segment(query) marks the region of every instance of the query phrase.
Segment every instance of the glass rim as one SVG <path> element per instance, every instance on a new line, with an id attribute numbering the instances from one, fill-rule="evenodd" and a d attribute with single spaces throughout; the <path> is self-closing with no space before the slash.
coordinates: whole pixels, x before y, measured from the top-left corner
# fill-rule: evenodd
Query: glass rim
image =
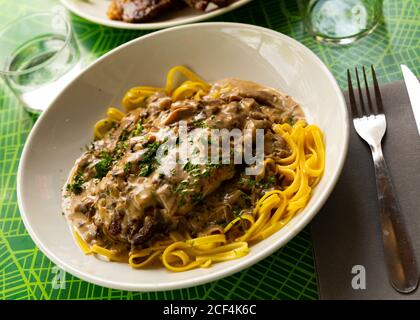
<path id="1" fill-rule="evenodd" d="M 329 36 L 319 32 L 315 32 L 311 30 L 310 29 L 309 27 L 305 26 L 307 32 L 319 43 L 321 43 L 333 45 L 347 45 L 353 43 L 353 42 L 371 34 L 374 30 L 375 31 L 380 24 L 380 21 L 378 20 L 371 26 L 367 29 L 354 34 L 348 36 L 336 37 Z"/>
<path id="2" fill-rule="evenodd" d="M 51 61 L 55 59 L 57 55 L 63 51 L 69 44 L 72 36 L 72 29 L 69 21 L 65 16 L 58 12 L 46 11 L 42 12 L 37 12 L 28 14 L 17 18 L 13 20 L 0 29 L 0 41 L 3 34 L 7 31 L 11 29 L 18 24 L 28 19 L 41 16 L 57 17 L 61 18 L 65 25 L 66 30 L 65 35 L 65 40 L 62 46 L 50 57 L 48 59 L 37 65 L 21 71 L 9 71 L 5 70 L 5 66 L 0 66 L 0 75 L 5 76 L 18 76 L 32 72 L 40 69 L 51 63 Z"/>

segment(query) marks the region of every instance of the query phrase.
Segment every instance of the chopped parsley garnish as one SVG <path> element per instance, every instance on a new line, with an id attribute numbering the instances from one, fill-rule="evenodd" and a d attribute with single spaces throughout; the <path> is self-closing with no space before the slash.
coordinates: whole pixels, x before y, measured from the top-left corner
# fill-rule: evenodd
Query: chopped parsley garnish
<path id="1" fill-rule="evenodd" d="M 192 164 L 191 162 L 187 162 L 183 167 L 183 171 L 184 170 L 190 174 L 190 175 L 196 177 L 194 176 L 199 176 L 201 173 L 200 165 L 196 164 Z"/>
<path id="2" fill-rule="evenodd" d="M 149 143 L 147 146 L 147 150 L 144 155 L 142 160 L 140 161 L 143 163 L 150 162 L 154 160 L 155 160 L 156 153 L 158 148 L 159 148 L 160 144 L 160 143 L 156 141 L 152 143 Z"/>
<path id="3" fill-rule="evenodd" d="M 139 176 L 144 177 L 146 177 L 150 175 L 154 170 L 154 168 L 152 164 L 139 164 Z"/>
<path id="4" fill-rule="evenodd" d="M 193 177 L 209 177 L 211 171 L 224 166 L 222 163 L 214 163 L 216 164 L 211 163 L 206 165 L 205 167 L 201 168 L 199 164 L 192 164 L 191 162 L 187 162 L 183 167 L 183 170 L 190 174 Z"/>
<path id="5" fill-rule="evenodd" d="M 184 181 L 180 182 L 175 188 L 174 191 L 177 193 L 185 193 L 185 191 L 189 185 L 190 184 L 186 181 Z"/>
<path id="6" fill-rule="evenodd" d="M 116 146 L 114 150 L 115 158 L 117 159 L 121 159 L 122 155 L 123 155 L 127 146 L 126 142 L 122 141 L 119 141 Z"/>
<path id="7" fill-rule="evenodd" d="M 132 163 L 131 162 L 127 162 L 124 166 L 124 171 L 126 174 L 130 173 L 132 167 Z"/>
<path id="8" fill-rule="evenodd" d="M 293 116 L 289 116 L 286 120 L 286 124 L 287 123 L 292 126 L 296 123 L 296 121 L 294 117 Z"/>
<path id="9" fill-rule="evenodd" d="M 131 136 L 137 136 L 141 134 L 143 132 L 144 128 L 142 124 L 141 119 L 137 124 L 135 128 L 131 133 Z"/>
<path id="10" fill-rule="evenodd" d="M 264 189 L 269 189 L 271 187 L 275 186 L 276 182 L 276 180 L 275 176 L 271 176 L 262 181 L 257 182 L 257 187 Z"/>
<path id="11" fill-rule="evenodd" d="M 129 133 L 125 128 L 121 133 L 119 137 L 119 141 L 125 141 L 127 140 L 129 136 Z"/>
<path id="12" fill-rule="evenodd" d="M 249 188 L 253 188 L 256 184 L 257 183 L 256 180 L 255 180 L 251 178 L 242 178 L 240 181 L 240 183 Z"/>
<path id="13" fill-rule="evenodd" d="M 139 170 L 139 176 L 146 177 L 150 175 L 156 168 L 157 164 L 156 157 L 156 153 L 158 149 L 161 144 L 156 141 L 147 145 L 147 149 L 144 154 L 142 159 L 138 162 Z"/>
<path id="14" fill-rule="evenodd" d="M 173 190 L 174 192 L 178 194 L 178 204 L 181 206 L 186 204 L 187 203 L 186 199 L 188 195 L 189 196 L 191 201 L 194 205 L 199 203 L 204 199 L 204 195 L 199 191 L 193 189 L 197 185 L 193 182 L 190 182 L 186 180 L 184 180 L 179 183 Z"/>
<path id="15" fill-rule="evenodd" d="M 211 169 L 215 169 L 220 168 L 224 165 L 221 163 L 221 161 L 218 163 L 211 163 L 207 166 Z"/>
<path id="16" fill-rule="evenodd" d="M 255 179 L 251 178 L 242 178 L 240 181 L 240 183 L 246 187 L 251 189 L 255 187 L 258 188 L 263 189 L 267 189 L 276 185 L 276 178 L 273 176 L 271 176 L 266 179 L 262 181 L 256 181 Z"/>
<path id="17" fill-rule="evenodd" d="M 193 122 L 194 127 L 199 128 L 206 128 L 207 126 L 206 122 L 203 120 L 198 120 Z"/>
<path id="18" fill-rule="evenodd" d="M 267 180 L 268 183 L 273 184 L 277 181 L 276 180 L 275 176 L 270 176 Z"/>
<path id="19" fill-rule="evenodd" d="M 96 172 L 95 178 L 101 179 L 106 176 L 106 175 L 111 168 L 111 166 L 114 160 L 112 156 L 107 152 L 106 153 L 105 151 L 101 153 L 101 160 L 95 164 L 95 168 Z"/>
<path id="20" fill-rule="evenodd" d="M 74 181 L 66 186 L 66 190 L 75 194 L 80 194 L 83 190 L 84 179 L 82 175 L 83 174 L 79 172 L 74 176 L 73 180 Z"/>
<path id="21" fill-rule="evenodd" d="M 185 204 L 186 202 L 186 201 L 185 197 L 189 186 L 189 183 L 186 181 L 182 181 L 175 187 L 174 191 L 179 195 L 179 199 L 178 201 L 181 206 Z"/>

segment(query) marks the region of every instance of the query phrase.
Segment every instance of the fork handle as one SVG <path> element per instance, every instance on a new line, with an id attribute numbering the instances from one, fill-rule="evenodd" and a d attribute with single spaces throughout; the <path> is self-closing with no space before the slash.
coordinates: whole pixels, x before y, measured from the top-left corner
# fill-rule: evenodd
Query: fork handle
<path id="1" fill-rule="evenodd" d="M 387 165 L 383 155 L 381 145 L 371 147 L 374 163 L 376 179 L 377 192 L 380 208 L 381 227 L 385 258 L 389 276 L 392 286 L 398 291 L 402 293 L 408 293 L 414 291 L 418 285 L 419 275 L 416 259 L 409 235 L 404 221 L 391 179 Z"/>

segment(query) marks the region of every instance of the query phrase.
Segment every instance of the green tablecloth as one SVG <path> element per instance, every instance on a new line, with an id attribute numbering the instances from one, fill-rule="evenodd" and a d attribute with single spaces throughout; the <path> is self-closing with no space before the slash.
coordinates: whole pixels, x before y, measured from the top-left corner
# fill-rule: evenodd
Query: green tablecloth
<path id="1" fill-rule="evenodd" d="M 93 285 L 67 274 L 65 285 L 58 289 L 54 289 L 53 280 L 56 275 L 53 263 L 43 255 L 30 238 L 20 217 L 16 196 L 16 176 L 20 155 L 28 133 L 33 125 L 33 121 L 25 111 L 0 79 L 0 299 L 209 299 L 317 299 L 318 295 L 310 235 L 307 229 L 303 231 L 284 247 L 268 258 L 246 270 L 219 281 L 188 289 L 155 293 L 136 293 L 113 290 Z M 328 65 L 344 90 L 346 81 L 345 69 L 359 65 L 375 65 L 381 83 L 402 79 L 399 67 L 400 63 L 406 63 L 418 76 L 420 72 L 420 0 L 392 0 L 384 1 L 383 22 L 373 34 L 348 47 L 329 47 L 318 44 L 304 32 L 295 0 L 255 0 L 249 4 L 231 13 L 218 17 L 213 21 L 228 21 L 254 24 L 270 28 L 295 38 L 314 51 Z M 93 24 L 75 16 L 71 16 L 75 32 L 85 54 L 90 58 L 94 58 L 127 41 L 147 33 L 112 29 Z M 0 0 L 0 26 L 19 16 L 32 11 L 48 9 L 60 3 L 52 0 Z"/>

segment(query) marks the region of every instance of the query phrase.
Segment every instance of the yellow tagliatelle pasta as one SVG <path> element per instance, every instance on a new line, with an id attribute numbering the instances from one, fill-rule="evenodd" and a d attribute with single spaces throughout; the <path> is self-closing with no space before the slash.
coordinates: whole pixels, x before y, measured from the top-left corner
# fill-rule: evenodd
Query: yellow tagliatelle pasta
<path id="1" fill-rule="evenodd" d="M 127 262 L 128 260 L 128 258 L 120 255 L 115 251 L 113 250 L 109 250 L 95 244 L 91 247 L 91 251 L 96 254 L 103 256 L 107 258 L 111 261 L 123 262 Z"/>
<path id="2" fill-rule="evenodd" d="M 174 91 L 176 82 L 176 75 L 177 73 L 181 73 L 181 74 L 192 82 L 196 84 L 201 84 L 205 89 L 209 89 L 209 84 L 202 79 L 196 74 L 187 68 L 183 66 L 175 66 L 168 72 L 165 89 L 167 94 L 171 95 Z"/>
<path id="3" fill-rule="evenodd" d="M 244 242 L 235 242 L 226 244 L 226 239 L 225 235 L 212 235 L 189 240 L 176 242 L 167 247 L 163 252 L 162 257 L 162 262 L 167 269 L 178 272 L 192 269 L 198 267 L 209 267 L 214 262 L 226 261 L 238 258 L 244 256 L 249 252 L 248 243 Z M 212 244 L 219 244 L 213 247 L 204 247 Z"/>
<path id="4" fill-rule="evenodd" d="M 173 101 L 178 101 L 194 97 L 195 100 L 200 100 L 202 96 L 208 93 L 210 85 L 189 69 L 183 66 L 176 66 L 168 71 L 165 88 L 146 86 L 142 86 L 134 87 L 127 91 L 122 100 L 122 104 L 126 111 L 127 112 L 144 106 L 149 97 L 158 92 L 165 92 L 171 97 Z M 94 127 L 94 135 L 95 139 L 101 139 L 113 126 L 117 122 L 121 121 L 125 114 L 116 108 L 110 107 L 107 111 L 107 118 L 98 121 Z M 189 79 L 176 88 L 176 77 L 178 73 Z"/>
<path id="5" fill-rule="evenodd" d="M 149 97 L 157 92 L 164 90 L 160 88 L 141 86 L 139 87 L 135 87 L 130 89 L 125 95 L 122 101 L 122 105 L 123 105 L 127 112 L 140 107 L 143 107 L 146 100 Z"/>
<path id="6" fill-rule="evenodd" d="M 206 90 L 208 89 L 208 85 L 206 83 L 202 82 L 198 82 L 190 81 L 188 80 L 181 84 L 178 88 L 173 91 L 172 95 L 172 99 L 173 101 L 177 101 L 189 98 L 194 97 L 197 99 L 200 99 L 201 95 L 205 94 Z"/>
<path id="7" fill-rule="evenodd" d="M 115 122 L 114 120 L 107 118 L 106 119 L 102 119 L 97 122 L 94 126 L 94 135 L 95 139 L 99 139 L 103 138 L 106 133 L 114 126 Z"/>
<path id="8" fill-rule="evenodd" d="M 79 234 L 77 231 L 74 231 L 74 235 L 77 243 L 82 250 L 84 254 L 91 254 L 92 252 L 90 247 L 89 246 Z"/>
<path id="9" fill-rule="evenodd" d="M 119 122 L 120 121 L 125 117 L 125 114 L 121 111 L 120 110 L 113 107 L 109 107 L 111 108 L 108 108 L 107 113 L 108 119 Z"/>
<path id="10" fill-rule="evenodd" d="M 129 111 L 139 107 L 142 107 L 147 99 L 149 97 L 157 92 L 162 91 L 171 96 L 173 101 L 183 100 L 194 96 L 197 100 L 206 93 L 211 86 L 190 70 L 183 66 L 175 66 L 168 72 L 166 82 L 165 88 L 150 87 L 146 86 L 135 87 L 129 90 L 124 97 L 122 103 L 126 110 Z M 176 75 L 179 73 L 189 80 L 182 83 L 179 87 L 175 88 L 176 82 Z"/>
<path id="11" fill-rule="evenodd" d="M 302 119 L 293 125 L 288 123 L 272 125 L 273 132 L 280 136 L 288 146 L 289 152 L 287 156 L 282 158 L 269 156 L 264 161 L 264 165 L 260 174 L 256 176 L 256 181 L 260 181 L 268 176 L 276 176 L 282 183 L 281 190 L 272 190 L 267 192 L 258 200 L 252 213 L 247 212 L 233 219 L 222 228 L 218 228 L 216 234 L 193 238 L 188 234 L 184 235 L 174 231 L 170 233 L 167 239 L 154 242 L 151 247 L 130 252 L 128 262 L 133 268 L 143 268 L 155 263 L 163 264 L 168 270 L 178 272 L 200 267 L 206 268 L 217 262 L 235 259 L 247 255 L 251 244 L 265 239 L 282 228 L 306 206 L 310 199 L 313 190 L 320 180 L 323 174 L 325 166 L 325 150 L 323 134 L 317 126 L 309 125 Z M 122 103 L 127 112 L 136 108 L 142 107 L 147 99 L 157 92 L 163 92 L 174 101 L 186 99 L 193 99 L 200 100 L 204 95 L 208 94 L 210 86 L 193 72 L 182 66 L 177 66 L 168 71 L 165 88 L 149 87 L 143 86 L 130 89 L 125 96 Z M 120 122 L 126 114 L 112 107 L 107 110 L 107 118 L 99 121 L 94 128 L 95 138 L 101 138 L 116 123 Z M 101 247 L 97 245 L 89 246 L 76 231 L 74 236 L 85 254 L 92 253 L 106 257 L 112 261 L 127 261 L 126 257 L 121 257 L 118 252 Z M 176 77 L 178 73 L 188 79 L 176 87 Z"/>
<path id="12" fill-rule="evenodd" d="M 137 268 L 141 268 L 149 265 L 153 263 L 153 261 L 157 258 L 162 254 L 162 250 L 155 250 L 152 248 L 148 248 L 131 254 L 129 257 L 129 263 L 132 267 Z"/>

